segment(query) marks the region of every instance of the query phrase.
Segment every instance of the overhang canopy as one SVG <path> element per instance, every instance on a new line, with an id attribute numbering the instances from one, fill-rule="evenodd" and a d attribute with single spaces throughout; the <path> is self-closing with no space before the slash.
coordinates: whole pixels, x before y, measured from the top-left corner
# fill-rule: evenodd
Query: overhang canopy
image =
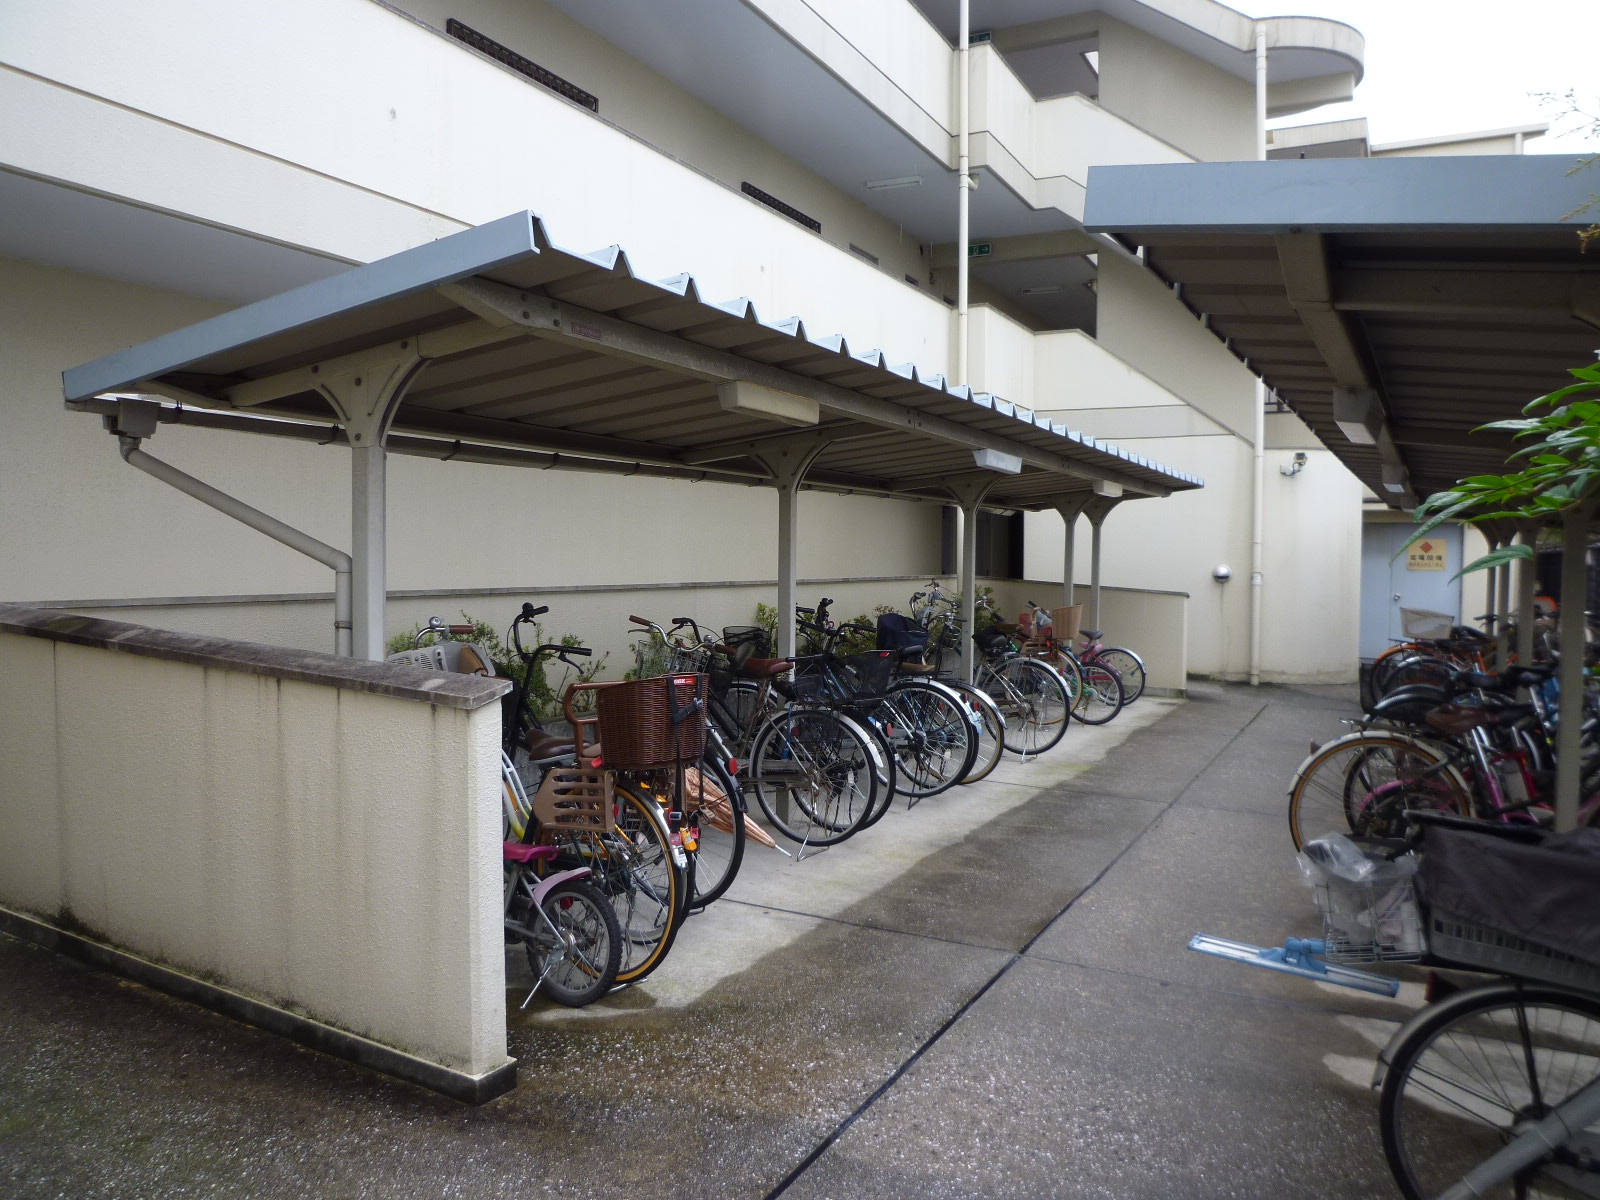
<path id="1" fill-rule="evenodd" d="M 963 480 L 993 478 L 985 503 L 1012 508 L 1049 508 L 1060 495 L 1113 485 L 1129 495 L 1158 495 L 1201 486 L 1201 481 L 1067 428 L 1013 404 L 888 361 L 878 350 L 854 351 L 843 337 L 812 337 L 798 318 L 767 325 L 747 299 L 709 304 L 688 274 L 658 283 L 636 278 L 620 248 L 579 255 L 553 245 L 538 217 L 525 211 L 238 309 L 64 373 L 68 406 L 83 406 L 108 393 L 153 392 L 208 411 L 233 410 L 278 420 L 228 420 L 233 427 L 283 433 L 286 421 L 342 423 L 328 396 L 335 377 L 348 395 L 361 389 L 363 373 L 408 371 L 388 425 L 410 453 L 486 458 L 593 469 L 637 465 L 658 475 L 766 482 L 773 451 L 799 438 L 825 444 L 805 476 L 810 485 L 942 500 Z"/>
<path id="2" fill-rule="evenodd" d="M 1500 469 L 1512 445 L 1506 437 L 1470 432 L 1486 422 L 1519 415 L 1525 403 L 1571 381 L 1566 370 L 1591 362 L 1600 343 L 1600 254 L 1584 254 L 1576 231 L 1588 220 L 1576 214 L 1600 188 L 1600 174 L 1573 171 L 1577 161 L 1563 156 L 1484 156 L 1251 162 L 1092 168 L 1085 225 L 1141 247 L 1147 264 L 1379 497 L 1396 506 L 1448 487 L 1460 477 Z"/>

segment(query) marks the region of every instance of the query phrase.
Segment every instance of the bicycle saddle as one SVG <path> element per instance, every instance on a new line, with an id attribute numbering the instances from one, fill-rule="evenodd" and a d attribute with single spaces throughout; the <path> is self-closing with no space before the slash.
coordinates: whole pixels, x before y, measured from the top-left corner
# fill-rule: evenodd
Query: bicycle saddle
<path id="1" fill-rule="evenodd" d="M 1463 707 L 1451 704 L 1444 706 L 1426 715 L 1425 722 L 1434 729 L 1452 736 L 1462 736 L 1475 727 L 1506 725 L 1512 724 L 1532 713 L 1531 705 L 1508 705 L 1491 709 Z"/>
<path id="2" fill-rule="evenodd" d="M 1080 636 L 1091 641 L 1100 639 L 1102 631 L 1096 630 L 1080 630 Z"/>
<path id="3" fill-rule="evenodd" d="M 525 736 L 524 743 L 532 760 L 537 762 L 574 755 L 576 748 L 574 739 L 551 734 L 541 729 L 529 729 Z M 598 744 L 585 746 L 586 756 L 599 757 L 602 753 L 602 747 Z"/>
<path id="4" fill-rule="evenodd" d="M 793 668 L 794 664 L 793 660 L 784 658 L 748 658 L 738 669 L 739 674 L 754 678 L 769 678 L 784 674 Z"/>

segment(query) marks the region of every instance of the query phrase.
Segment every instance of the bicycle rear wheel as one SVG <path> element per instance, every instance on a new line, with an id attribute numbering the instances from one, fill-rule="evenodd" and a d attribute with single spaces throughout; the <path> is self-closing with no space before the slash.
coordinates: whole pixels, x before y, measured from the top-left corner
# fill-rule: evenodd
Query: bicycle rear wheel
<path id="1" fill-rule="evenodd" d="M 1296 850 L 1314 838 L 1337 832 L 1363 838 L 1388 838 L 1402 835 L 1407 827 L 1402 814 L 1408 809 L 1429 809 L 1473 816 L 1475 807 L 1465 781 L 1450 763 L 1447 750 L 1418 739 L 1390 733 L 1358 732 L 1325 745 L 1302 762 L 1290 784 L 1288 817 Z"/>
<path id="2" fill-rule="evenodd" d="M 1446 1001 L 1392 1052 L 1380 1099 L 1380 1124 L 1385 1154 L 1397 1184 L 1408 1200 L 1431 1199 L 1462 1179 L 1465 1172 L 1497 1152 L 1526 1127 L 1600 1077 L 1600 999 L 1560 988 L 1504 982 L 1476 988 Z M 1510 1198 L 1600 1196 L 1600 1121 L 1591 1122 L 1515 1176 L 1475 1195 Z"/>
<path id="3" fill-rule="evenodd" d="M 575 879 L 556 884 L 539 905 L 550 926 L 530 911 L 524 918 L 524 941 L 529 962 L 537 981 L 536 992 L 566 1007 L 583 1007 L 599 999 L 614 985 L 621 958 L 623 939 L 615 913 L 600 891 L 583 880 Z"/>
<path id="4" fill-rule="evenodd" d="M 870 815 L 879 799 L 879 782 L 869 735 L 853 721 L 827 708 L 795 705 L 769 717 L 755 735 L 749 759 L 749 788 L 770 824 L 790 840 L 818 847 L 835 844 L 851 836 Z"/>
<path id="5" fill-rule="evenodd" d="M 691 909 L 702 908 L 720 898 L 732 883 L 741 865 L 746 846 L 745 805 L 738 783 L 715 757 L 707 754 L 698 765 L 698 773 L 687 773 L 683 801 L 684 827 L 693 831 L 696 848 L 691 854 L 691 889 L 689 904 Z"/>
<path id="6" fill-rule="evenodd" d="M 616 978 L 619 983 L 639 982 L 665 961 L 686 910 L 686 860 L 673 844 L 659 804 L 620 781 L 614 793 L 612 830 L 602 833 L 564 834 L 558 843 L 566 851 L 550 869 L 587 865 L 592 871 L 589 880 L 609 902 L 621 928 L 621 960 Z"/>
<path id="7" fill-rule="evenodd" d="M 1123 685 L 1124 697 L 1124 706 L 1134 703 L 1142 694 L 1145 688 L 1146 678 L 1145 668 L 1141 658 L 1132 651 L 1118 647 L 1107 647 L 1097 653 L 1099 660 L 1116 672 Z"/>

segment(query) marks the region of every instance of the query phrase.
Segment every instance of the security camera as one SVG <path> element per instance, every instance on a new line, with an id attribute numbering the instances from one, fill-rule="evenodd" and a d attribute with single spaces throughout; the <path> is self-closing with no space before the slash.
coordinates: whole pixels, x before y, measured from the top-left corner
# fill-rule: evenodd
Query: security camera
<path id="1" fill-rule="evenodd" d="M 1292 478 L 1305 468 L 1308 462 L 1308 455 L 1303 451 L 1297 451 L 1290 466 L 1279 466 L 1280 473 L 1287 477 Z"/>
<path id="2" fill-rule="evenodd" d="M 1220 583 L 1225 583 L 1231 579 L 1231 568 L 1225 564 L 1219 564 L 1214 568 L 1212 573 L 1215 580 Z"/>

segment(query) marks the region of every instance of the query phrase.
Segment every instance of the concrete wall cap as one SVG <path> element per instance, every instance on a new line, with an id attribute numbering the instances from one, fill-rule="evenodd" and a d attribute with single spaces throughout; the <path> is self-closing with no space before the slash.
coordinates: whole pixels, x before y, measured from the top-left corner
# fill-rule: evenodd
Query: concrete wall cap
<path id="1" fill-rule="evenodd" d="M 9 633 L 175 661 L 199 666 L 298 681 L 428 703 L 471 711 L 491 704 L 512 688 L 509 680 L 431 671 L 218 637 L 204 636 L 54 611 L 0 603 L 0 633 Z"/>

